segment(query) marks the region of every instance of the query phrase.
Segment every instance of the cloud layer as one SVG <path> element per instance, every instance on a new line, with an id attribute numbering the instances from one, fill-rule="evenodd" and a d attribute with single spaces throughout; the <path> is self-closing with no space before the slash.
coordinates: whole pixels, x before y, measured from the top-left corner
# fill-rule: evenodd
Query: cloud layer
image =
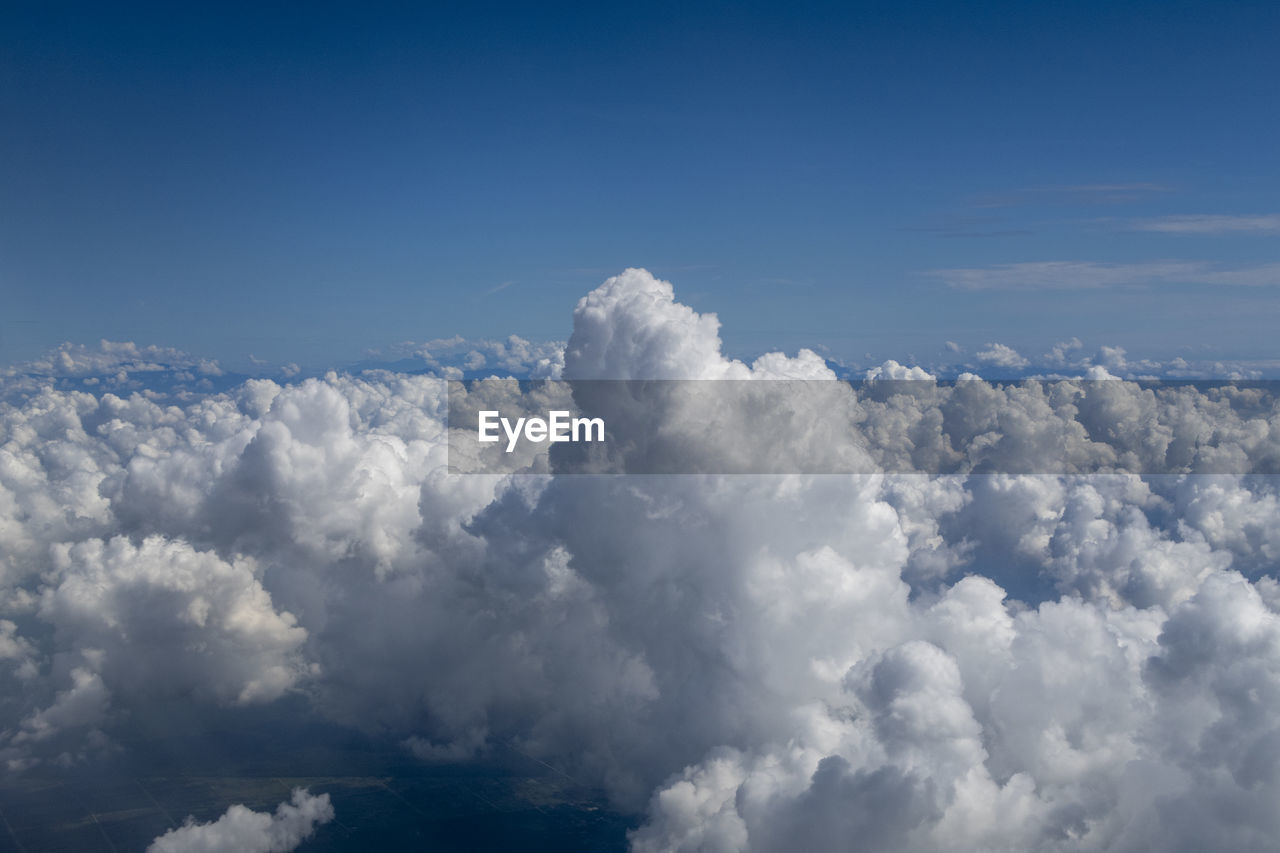
<path id="1" fill-rule="evenodd" d="M 964 475 L 551 477 L 449 475 L 444 377 L 381 371 L 280 384 L 260 379 L 181 403 L 37 384 L 0 407 L 0 682 L 13 701 L 0 707 L 0 756 L 12 774 L 40 764 L 89 762 L 117 748 L 113 733 L 150 707 L 212 708 L 269 707 L 291 694 L 332 720 L 393 736 L 422 761 L 466 761 L 502 741 L 606 788 L 618 807 L 645 815 L 630 840 L 636 850 L 842 849 L 1024 851 L 1274 849 L 1280 836 L 1280 583 L 1280 500 L 1271 477 L 1194 474 L 1161 477 Z M 670 284 L 630 269 L 581 299 L 562 361 L 565 378 L 827 378 L 834 374 L 813 352 L 765 355 L 749 364 L 723 356 L 716 318 L 679 304 Z M 1220 398 L 1187 396 L 1178 429 L 1163 430 L 1153 401 L 1123 382 L 1074 413 L 1096 452 L 1168 455 L 1170 447 L 1259 456 L 1274 452 L 1280 422 Z M 325 799 L 299 792 L 272 817 L 235 806 L 216 823 L 174 830 L 153 849 L 287 849 L 332 814 Z M 857 411 L 866 428 L 902 437 L 894 444 L 915 469 L 936 464 L 944 412 L 927 393 L 895 404 L 872 399 Z M 1067 440 L 1051 399 L 1027 397 L 1002 423 L 946 425 L 979 436 L 1001 461 Z M 680 396 L 650 401 L 649 423 L 693 424 L 699 400 Z M 682 442 L 685 452 L 750 454 L 762 449 Z"/>

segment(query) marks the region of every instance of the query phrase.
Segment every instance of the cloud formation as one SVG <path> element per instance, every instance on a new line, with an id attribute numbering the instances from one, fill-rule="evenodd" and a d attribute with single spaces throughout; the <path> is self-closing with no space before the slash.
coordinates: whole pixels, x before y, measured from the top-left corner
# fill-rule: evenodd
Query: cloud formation
<path id="1" fill-rule="evenodd" d="M 1245 389 L 1205 393 L 1191 385 L 1165 398 L 1126 382 L 1097 382 L 1084 397 L 962 381 L 950 394 L 1007 395 L 997 421 L 968 420 L 911 367 L 887 362 L 874 380 L 915 375 L 920 394 L 828 400 L 880 435 L 902 470 L 937 470 L 942 458 L 961 466 L 954 476 L 461 476 L 448 473 L 445 377 L 380 371 L 322 376 L 287 384 L 257 379 L 183 403 L 39 385 L 0 405 L 0 674 L 0 757 L 11 774 L 39 765 L 84 763 L 118 748 L 112 732 L 145 722 L 145 708 L 271 708 L 287 695 L 333 721 L 392 736 L 421 761 L 466 761 L 503 742 L 606 789 L 616 806 L 643 814 L 630 840 L 634 850 L 839 849 L 926 851 L 1273 850 L 1280 835 L 1280 583 L 1280 500 L 1273 477 L 1195 473 L 1218 457 L 1280 460 L 1280 421 Z M 670 284 L 630 269 L 582 298 L 562 361 L 565 378 L 819 379 L 834 375 L 815 353 L 767 354 L 749 364 L 723 355 L 717 318 L 680 305 Z M 237 805 L 215 823 L 182 827 L 156 840 L 152 850 L 288 850 L 332 814 L 326 798 L 299 792 L 272 817 Z M 646 423 L 669 425 L 684 453 L 758 453 L 783 443 L 822 445 L 803 415 L 773 421 L 763 407 L 761 445 L 725 449 L 694 433 L 704 400 L 672 394 L 631 410 L 618 398 L 578 402 L 612 409 L 639 436 Z M 1164 476 L 983 473 L 983 458 L 1004 467 L 1040 457 L 1049 446 L 1093 464 L 1107 456 L 1183 460 L 1188 472 Z M 947 436 L 966 436 L 977 454 L 960 465 Z"/>

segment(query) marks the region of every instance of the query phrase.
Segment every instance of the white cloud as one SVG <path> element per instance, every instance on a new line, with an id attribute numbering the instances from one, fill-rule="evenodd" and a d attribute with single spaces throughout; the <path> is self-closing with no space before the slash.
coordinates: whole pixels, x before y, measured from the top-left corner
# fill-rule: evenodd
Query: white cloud
<path id="1" fill-rule="evenodd" d="M 418 343 L 407 341 L 391 347 L 386 351 L 372 351 L 366 355 L 372 358 L 384 357 L 420 359 L 426 367 L 441 376 L 447 376 L 455 369 L 474 371 L 490 368 L 497 375 L 530 376 L 534 378 L 558 378 L 564 363 L 564 343 L 555 341 L 539 343 L 531 342 L 516 335 L 510 335 L 505 340 L 467 339 L 461 336 Z"/>
<path id="2" fill-rule="evenodd" d="M 53 546 L 53 569 L 48 575 L 40 606 L 41 617 L 58 626 L 63 642 L 100 651 L 108 679 L 134 696 L 146 696 L 156 691 L 208 696 L 216 702 L 245 704 L 275 700 L 302 678 L 306 668 L 297 654 L 307 635 L 291 614 L 277 612 L 252 560 L 223 561 L 214 554 L 197 552 L 187 544 L 152 536 L 136 547 L 123 537 Z"/>
<path id="3" fill-rule="evenodd" d="M 985 349 L 978 352 L 975 357 L 983 363 L 1005 368 L 1018 369 L 1028 366 L 1030 362 L 1011 347 L 998 343 L 988 343 Z"/>
<path id="4" fill-rule="evenodd" d="M 219 376 L 222 372 L 216 361 L 198 358 L 177 349 L 153 346 L 139 347 L 136 343 L 101 340 L 95 348 L 79 344 L 65 343 L 43 358 L 10 369 L 10 373 L 29 372 L 52 376 L 78 376 L 119 372 L 155 372 L 165 370 L 191 369 L 207 376 Z"/>
<path id="5" fill-rule="evenodd" d="M 900 364 L 894 360 L 888 360 L 881 365 L 867 370 L 865 374 L 865 379 L 870 380 L 882 379 L 900 381 L 906 380 L 923 381 L 929 381 L 937 379 L 933 375 L 917 366 L 908 367 Z"/>
<path id="6" fill-rule="evenodd" d="M 1060 366 L 1067 364 L 1069 359 L 1069 354 L 1082 348 L 1083 344 L 1077 336 L 1054 345 L 1049 352 L 1043 355 L 1049 365 Z"/>
<path id="7" fill-rule="evenodd" d="M 565 377 L 577 379 L 747 379 L 747 366 L 721 357 L 718 318 L 713 314 L 700 314 L 675 301 L 672 284 L 656 279 L 645 270 L 629 269 L 607 281 L 580 300 L 575 311 L 574 333 L 565 352 Z"/>
<path id="8" fill-rule="evenodd" d="M 242 805 L 233 805 L 216 821 L 200 824 L 189 817 L 182 827 L 167 832 L 154 840 L 147 848 L 148 853 L 286 853 L 295 849 L 304 841 L 313 835 L 317 827 L 335 819 L 328 794 L 313 795 L 301 788 L 295 788 L 289 802 L 281 803 L 274 814 L 256 812 Z"/>

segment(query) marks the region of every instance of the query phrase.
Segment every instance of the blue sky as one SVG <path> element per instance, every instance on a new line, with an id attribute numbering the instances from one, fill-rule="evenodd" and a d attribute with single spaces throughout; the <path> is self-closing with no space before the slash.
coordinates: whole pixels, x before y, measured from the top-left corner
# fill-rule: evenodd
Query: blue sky
<path id="1" fill-rule="evenodd" d="M 818 345 L 841 359 L 935 357 L 948 339 L 971 349 L 998 340 L 1035 355 L 1069 336 L 1153 356 L 1274 358 L 1280 305 L 1280 7 L 1268 3 L 684 4 L 305 6 L 5 4 L 0 29 L 0 364 L 26 360 L 63 341 L 127 340 L 182 348 L 234 367 L 256 357 L 314 365 L 348 363 L 370 348 L 447 336 L 565 338 L 575 300 L 608 275 L 638 265 L 674 282 L 680 300 L 720 315 L 728 348 L 738 354 Z"/>

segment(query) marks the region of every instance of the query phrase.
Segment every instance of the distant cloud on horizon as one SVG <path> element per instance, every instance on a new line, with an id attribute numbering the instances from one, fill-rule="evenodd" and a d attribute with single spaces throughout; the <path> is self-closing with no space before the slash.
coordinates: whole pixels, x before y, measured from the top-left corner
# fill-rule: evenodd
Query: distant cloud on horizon
<path id="1" fill-rule="evenodd" d="M 1030 364 L 1029 360 L 1019 354 L 1015 349 L 1000 343 L 989 343 L 985 349 L 977 353 L 976 358 L 981 362 L 998 367 L 1017 369 L 1026 367 Z"/>

